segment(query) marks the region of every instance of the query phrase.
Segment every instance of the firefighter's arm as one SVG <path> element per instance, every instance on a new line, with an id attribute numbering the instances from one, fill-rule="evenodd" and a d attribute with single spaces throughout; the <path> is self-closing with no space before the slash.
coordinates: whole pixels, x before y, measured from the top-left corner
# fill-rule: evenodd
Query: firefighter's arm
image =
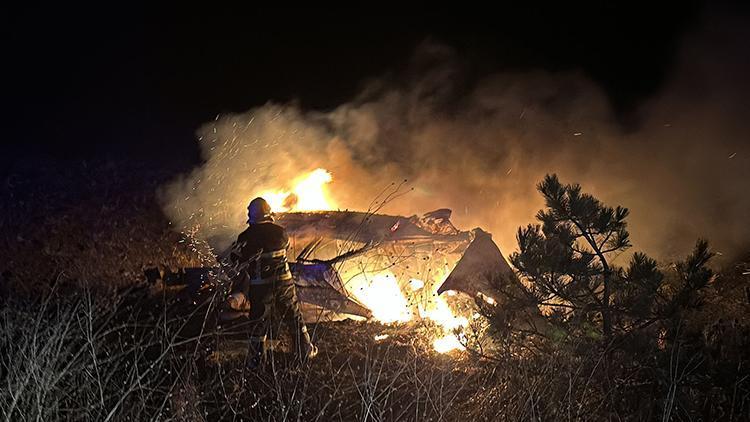
<path id="1" fill-rule="evenodd" d="M 286 232 L 286 230 L 283 230 L 282 233 L 282 239 L 283 249 L 287 250 L 287 253 L 290 247 L 290 243 L 289 238 Z"/>

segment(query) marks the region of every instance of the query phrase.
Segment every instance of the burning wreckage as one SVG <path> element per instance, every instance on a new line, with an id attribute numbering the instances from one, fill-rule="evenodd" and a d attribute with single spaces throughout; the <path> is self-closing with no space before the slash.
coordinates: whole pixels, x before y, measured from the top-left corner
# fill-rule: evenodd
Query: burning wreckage
<path id="1" fill-rule="evenodd" d="M 516 278 L 490 234 L 479 228 L 468 231 L 458 230 L 450 221 L 451 209 L 440 209 L 421 216 L 408 217 L 349 211 L 324 211 L 276 213 L 276 221 L 286 228 L 296 260 L 289 263 L 306 321 L 337 318 L 348 315 L 376 319 L 383 322 L 408 321 L 414 316 L 441 321 L 449 328 L 465 324 L 466 319 L 453 316 L 441 294 L 460 292 L 493 303 L 491 281 L 501 278 L 515 282 Z M 146 270 L 149 279 L 162 278 L 168 284 L 185 284 L 193 292 L 220 274 L 219 268 L 185 268 L 175 273 L 162 274 L 155 270 Z"/>

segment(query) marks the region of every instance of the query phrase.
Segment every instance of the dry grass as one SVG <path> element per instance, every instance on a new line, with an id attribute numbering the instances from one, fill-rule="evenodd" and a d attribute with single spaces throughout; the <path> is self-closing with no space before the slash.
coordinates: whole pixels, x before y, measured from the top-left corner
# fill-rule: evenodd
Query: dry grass
<path id="1" fill-rule="evenodd" d="M 543 351 L 513 352 L 522 349 L 510 339 L 500 352 L 486 357 L 468 353 L 436 354 L 431 348 L 426 334 L 431 327 L 417 324 L 392 326 L 350 321 L 314 324 L 310 327 L 322 353 L 316 359 L 301 366 L 280 350 L 260 370 L 248 367 L 246 332 L 231 326 L 220 327 L 215 323 L 216 289 L 192 298 L 174 289 L 143 285 L 142 267 L 156 264 L 178 266 L 200 264 L 200 257 L 184 239 L 170 230 L 152 195 L 162 176 L 112 168 L 76 170 L 89 176 L 61 175 L 50 187 L 16 174 L 0 189 L 0 283 L 0 417 L 4 420 L 188 420 L 450 421 L 455 420 L 750 420 L 750 387 L 747 353 L 722 348 L 715 359 L 692 340 L 667 350 L 642 350 L 634 355 L 589 344 L 551 344 Z M 716 319 L 727 302 L 734 311 L 744 306 L 743 298 L 730 301 L 712 299 L 702 318 Z M 389 334 L 387 339 L 375 341 L 377 334 Z"/>
<path id="2" fill-rule="evenodd" d="M 742 420 L 748 410 L 749 384 L 738 376 L 734 381 L 735 397 L 724 397 L 716 391 L 702 392 L 702 358 L 688 350 L 673 349 L 666 366 L 654 359 L 650 367 L 615 354 L 608 359 L 593 346 L 585 354 L 563 346 L 546 356 L 494 356 L 492 360 L 480 359 L 466 353 L 438 354 L 432 351 L 423 330 L 429 329 L 415 325 L 388 326 L 354 321 L 315 324 L 310 327 L 322 353 L 315 359 L 302 365 L 282 350 L 273 352 L 264 367 L 249 367 L 247 333 L 233 326 L 217 327 L 211 292 L 195 305 L 174 292 L 143 287 L 109 298 L 84 290 L 69 294 L 54 291 L 39 303 L 9 302 L 3 307 L 0 322 L 2 326 L 0 412 L 8 420 L 306 420 L 377 421 L 408 420 L 418 421 L 485 420 L 692 420 L 711 407 L 710 414 Z M 715 403 L 685 402 L 692 397 Z M 374 336 L 385 333 L 390 337 L 377 341 Z"/>

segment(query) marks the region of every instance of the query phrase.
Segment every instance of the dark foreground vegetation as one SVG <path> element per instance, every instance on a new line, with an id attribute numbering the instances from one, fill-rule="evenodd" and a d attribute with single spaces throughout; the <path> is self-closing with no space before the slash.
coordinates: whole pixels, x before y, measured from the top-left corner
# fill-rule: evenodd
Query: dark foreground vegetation
<path id="1" fill-rule="evenodd" d="M 692 254 L 678 263 L 659 263 L 638 252 L 620 269 L 612 258 L 631 246 L 627 233 L 627 210 L 606 207 L 576 187 L 549 177 L 538 186 L 548 205 L 538 216 L 538 224 L 519 229 L 519 251 L 510 258 L 524 283 L 494 279 L 496 306 L 478 299 L 477 310 L 484 315 L 462 334 L 468 351 L 440 355 L 431 350 L 428 325 L 391 326 L 351 321 L 318 323 L 310 327 L 321 349 L 319 358 L 301 365 L 289 357 L 282 344 L 262 369 L 249 368 L 244 327 L 216 323 L 216 308 L 223 292 L 219 286 L 190 295 L 179 287 L 146 284 L 142 268 L 156 265 L 177 267 L 199 265 L 205 256 L 200 245 L 172 230 L 161 213 L 154 192 L 170 175 L 145 168 L 75 165 L 60 169 L 16 169 L 3 176 L 0 194 L 0 415 L 5 420 L 662 420 L 749 420 L 750 408 L 750 256 L 736 258 L 719 268 L 711 266 L 712 253 L 707 242 L 698 241 Z"/>

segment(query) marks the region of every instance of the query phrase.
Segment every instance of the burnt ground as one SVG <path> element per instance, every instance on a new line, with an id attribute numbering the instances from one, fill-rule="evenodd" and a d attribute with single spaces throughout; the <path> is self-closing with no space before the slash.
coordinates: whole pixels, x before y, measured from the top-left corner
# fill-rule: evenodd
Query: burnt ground
<path id="1" fill-rule="evenodd" d="M 262 368 L 248 366 L 248 331 L 240 324 L 217 324 L 216 309 L 222 290 L 211 287 L 191 296 L 181 287 L 148 284 L 142 270 L 150 266 L 177 267 L 202 265 L 191 240 L 173 230 L 159 208 L 157 189 L 175 173 L 153 167 L 118 163 L 78 163 L 40 168 L 13 168 L 4 173 L 0 190 L 0 272 L 1 378 L 0 408 L 10 419 L 131 420 L 490 420 L 606 419 L 637 420 L 661 419 L 665 414 L 676 420 L 694 419 L 695 415 L 725 416 L 747 415 L 748 387 L 736 368 L 717 365 L 707 373 L 727 378 L 713 383 L 692 374 L 690 359 L 664 370 L 656 365 L 603 365 L 599 352 L 575 353 L 561 349 L 543 357 L 511 355 L 480 356 L 461 352 L 440 355 L 430 349 L 429 325 L 419 324 L 389 326 L 352 320 L 312 324 L 310 328 L 322 353 L 314 360 L 300 365 L 286 351 L 285 338 Z M 721 323 L 748 324 L 745 273 L 750 267 L 748 258 L 730 266 L 715 289 L 731 291 L 732 296 L 712 295 L 698 318 Z"/>

